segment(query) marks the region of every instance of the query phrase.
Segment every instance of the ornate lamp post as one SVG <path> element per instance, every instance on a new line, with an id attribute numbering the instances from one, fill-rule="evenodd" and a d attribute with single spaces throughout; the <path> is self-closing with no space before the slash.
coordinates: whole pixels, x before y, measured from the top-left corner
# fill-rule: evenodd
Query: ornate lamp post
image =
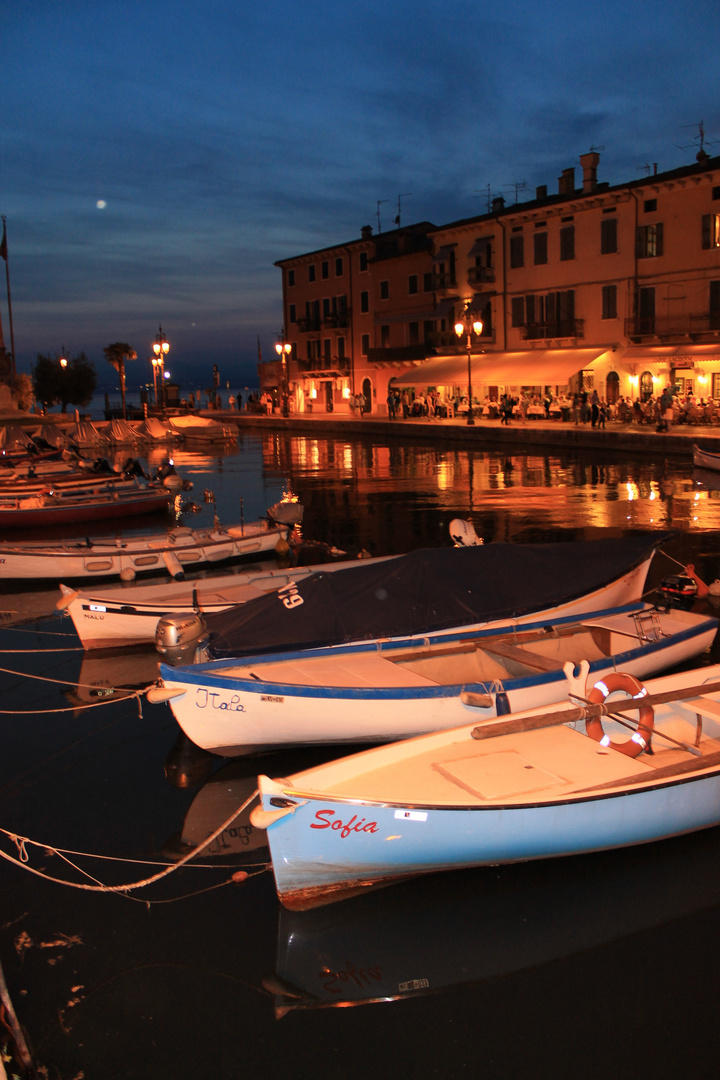
<path id="1" fill-rule="evenodd" d="M 162 408 L 165 409 L 165 390 L 163 378 L 164 374 L 164 365 L 165 359 L 170 347 L 166 339 L 161 326 L 159 326 L 159 331 L 153 344 L 153 349 L 155 356 L 152 361 L 153 365 L 153 370 L 156 407 L 158 404 L 158 375 L 160 379 L 160 391 L 162 402 Z"/>
<path id="2" fill-rule="evenodd" d="M 59 363 L 62 369 L 66 369 L 68 365 L 68 361 L 65 355 L 65 348 L 63 344 L 61 355 L 59 359 Z"/>
<path id="3" fill-rule="evenodd" d="M 473 333 L 478 336 L 482 333 L 483 323 L 471 309 L 468 303 L 465 311 L 455 324 L 456 335 L 460 338 L 465 334 L 466 338 L 468 381 L 468 406 L 467 425 L 474 425 L 475 421 L 473 416 L 472 397 L 471 354 Z"/>
<path id="4" fill-rule="evenodd" d="M 281 360 L 282 373 L 281 400 L 282 415 L 286 418 L 289 414 L 288 399 L 288 386 L 287 363 L 288 357 L 292 350 L 291 344 L 283 342 L 282 339 L 276 343 L 275 348 Z"/>

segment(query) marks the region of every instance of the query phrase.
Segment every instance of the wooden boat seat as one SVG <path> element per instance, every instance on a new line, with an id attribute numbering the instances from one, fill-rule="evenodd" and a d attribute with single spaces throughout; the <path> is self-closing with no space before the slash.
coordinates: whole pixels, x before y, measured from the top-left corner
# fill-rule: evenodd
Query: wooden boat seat
<path id="1" fill-rule="evenodd" d="M 506 642 L 496 641 L 490 643 L 483 643 L 483 650 L 523 664 L 535 669 L 543 671 L 557 671 L 562 669 L 563 662 Z"/>

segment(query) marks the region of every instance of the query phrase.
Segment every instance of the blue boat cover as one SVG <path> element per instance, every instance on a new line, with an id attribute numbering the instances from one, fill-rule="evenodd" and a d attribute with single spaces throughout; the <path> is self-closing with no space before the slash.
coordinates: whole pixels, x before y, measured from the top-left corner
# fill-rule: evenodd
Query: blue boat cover
<path id="1" fill-rule="evenodd" d="M 574 600 L 611 583 L 644 560 L 673 534 L 664 532 L 622 538 L 533 545 L 494 543 L 473 547 L 422 549 L 391 559 L 330 572 L 320 571 L 293 585 L 206 617 L 212 654 L 217 658 L 333 645 L 363 640 L 426 633 L 488 621 L 515 617 Z"/>

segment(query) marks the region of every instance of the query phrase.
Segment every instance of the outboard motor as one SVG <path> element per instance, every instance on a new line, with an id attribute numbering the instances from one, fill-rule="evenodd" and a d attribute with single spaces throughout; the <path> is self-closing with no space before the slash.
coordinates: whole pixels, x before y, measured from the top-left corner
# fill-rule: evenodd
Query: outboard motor
<path id="1" fill-rule="evenodd" d="M 172 666 L 177 666 L 203 662 L 209 660 L 209 636 L 203 616 L 199 611 L 164 615 L 158 622 L 155 635 L 155 645 L 156 649 L 165 662 Z"/>
<path id="2" fill-rule="evenodd" d="M 684 575 L 668 576 L 660 582 L 656 591 L 657 603 L 658 607 L 665 607 L 666 612 L 672 608 L 690 609 L 697 598 L 697 583 L 691 578 Z"/>

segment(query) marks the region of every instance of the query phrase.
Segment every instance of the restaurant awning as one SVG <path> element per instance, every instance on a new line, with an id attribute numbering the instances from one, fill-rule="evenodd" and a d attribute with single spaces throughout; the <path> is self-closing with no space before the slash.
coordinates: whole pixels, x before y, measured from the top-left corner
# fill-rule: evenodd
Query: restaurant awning
<path id="1" fill-rule="evenodd" d="M 471 374 L 473 387 L 478 389 L 482 386 L 517 386 L 566 385 L 571 377 L 580 371 L 590 367 L 607 350 L 596 349 L 563 349 L 473 354 L 471 360 Z M 453 356 L 431 359 L 404 372 L 392 380 L 395 385 L 423 385 L 464 386 L 467 382 L 467 353 Z"/>

